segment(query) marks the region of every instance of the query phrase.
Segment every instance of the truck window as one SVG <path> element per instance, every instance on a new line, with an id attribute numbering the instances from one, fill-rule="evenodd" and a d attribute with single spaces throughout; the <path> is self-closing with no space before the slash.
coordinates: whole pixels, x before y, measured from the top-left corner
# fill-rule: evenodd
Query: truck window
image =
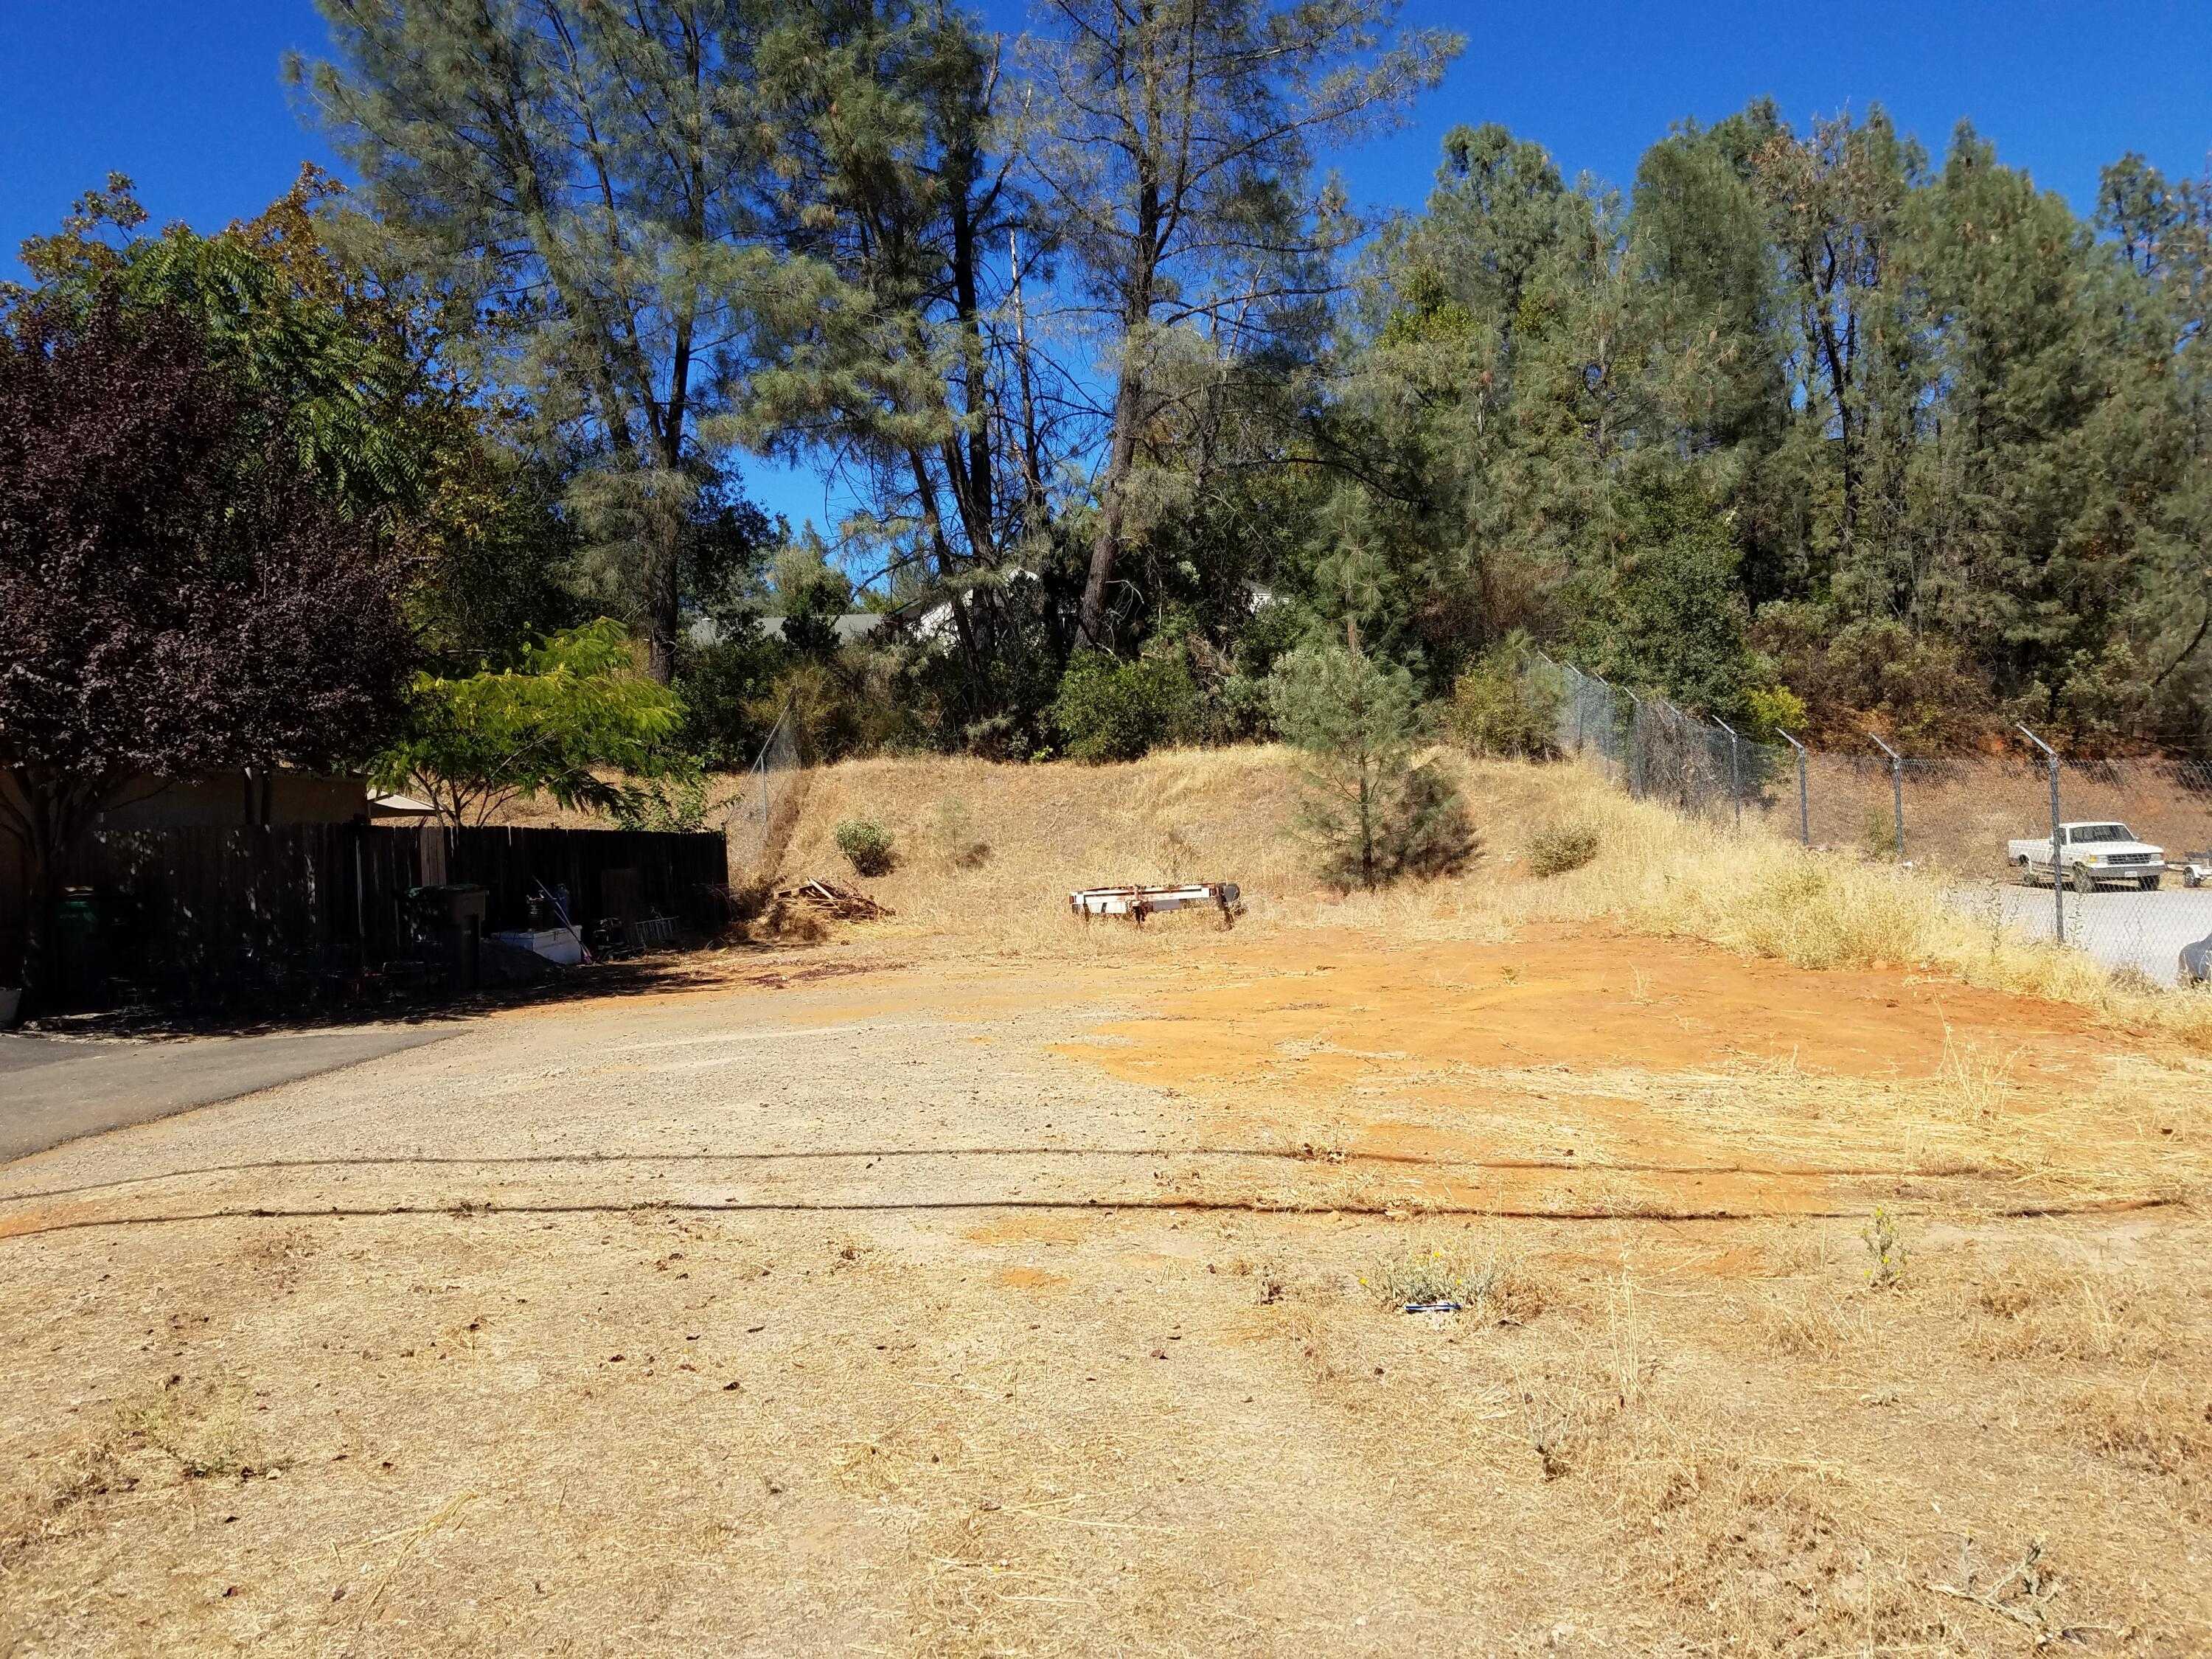
<path id="1" fill-rule="evenodd" d="M 2116 823 L 2077 825 L 2070 833 L 2069 842 L 2077 844 L 2133 841 L 2133 836 L 2125 825 Z"/>

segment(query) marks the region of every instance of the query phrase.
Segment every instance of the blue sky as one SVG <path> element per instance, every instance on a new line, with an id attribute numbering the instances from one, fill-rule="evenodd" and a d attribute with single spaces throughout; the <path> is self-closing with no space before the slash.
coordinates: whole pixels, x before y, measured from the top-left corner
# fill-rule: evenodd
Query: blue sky
<path id="1" fill-rule="evenodd" d="M 1498 120 L 1547 146 L 1569 173 L 1586 170 L 1626 185 L 1644 149 L 1685 115 L 1710 121 L 1767 94 L 1794 120 L 1878 102 L 1939 154 L 1955 123 L 1970 117 L 2008 160 L 2087 209 L 2101 165 L 2133 148 L 2170 172 L 2201 171 L 2212 148 L 2212 7 L 2201 0 L 2122 4 L 2090 0 L 1966 0 L 1956 4 L 1779 0 L 1658 6 L 1597 0 L 1542 4 L 1408 0 L 1408 21 L 1454 27 L 1468 36 L 1468 49 L 1412 129 L 1340 160 L 1355 199 L 1370 207 L 1417 204 L 1426 191 L 1440 134 L 1454 123 Z M 324 33 L 310 0 L 0 0 L 0 274 L 18 275 L 13 252 L 23 236 L 52 228 L 73 197 L 113 169 L 132 174 L 154 217 L 213 229 L 282 192 L 304 159 L 332 160 L 289 108 L 278 72 L 286 49 L 319 50 Z M 823 514 L 822 489 L 811 478 L 756 465 L 749 486 L 764 503 L 798 520 Z M 1000 27 L 1020 27 L 1020 0 L 994 0 L 983 9 Z"/>

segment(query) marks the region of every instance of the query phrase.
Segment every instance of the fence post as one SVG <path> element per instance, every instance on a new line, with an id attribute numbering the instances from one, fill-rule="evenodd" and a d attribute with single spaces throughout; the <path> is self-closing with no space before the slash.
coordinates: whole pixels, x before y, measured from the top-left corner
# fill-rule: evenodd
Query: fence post
<path id="1" fill-rule="evenodd" d="M 2016 728 L 2046 757 L 2048 778 L 2051 839 L 2051 876 L 2054 902 L 2055 939 L 2063 945 L 2064 939 L 2064 902 L 2061 861 L 2061 814 L 2059 759 L 2053 749 L 2021 723 Z"/>
<path id="2" fill-rule="evenodd" d="M 1893 778 L 1894 823 L 1896 856 L 1900 862 L 1904 861 L 1905 848 L 1905 824 L 1902 800 L 1902 757 L 1879 737 L 1871 737 L 1871 740 L 1890 758 Z"/>
<path id="3" fill-rule="evenodd" d="M 1787 732 L 1778 727 L 1778 732 L 1792 747 L 1795 753 L 1800 799 L 1801 842 L 1810 849 L 1807 750 L 1802 743 Z"/>
<path id="4" fill-rule="evenodd" d="M 1729 725 L 1713 715 L 1714 724 L 1726 733 L 1729 740 L 1731 787 L 1735 826 L 1740 828 L 1741 813 L 1741 786 L 1738 735 Z"/>
<path id="5" fill-rule="evenodd" d="M 1622 776 L 1632 796 L 1641 799 L 1646 794 L 1649 780 L 1644 775 L 1642 762 L 1644 749 L 1643 719 L 1644 702 L 1632 688 L 1624 685 L 1619 688 L 1629 699 L 1632 706 L 1622 742 Z"/>

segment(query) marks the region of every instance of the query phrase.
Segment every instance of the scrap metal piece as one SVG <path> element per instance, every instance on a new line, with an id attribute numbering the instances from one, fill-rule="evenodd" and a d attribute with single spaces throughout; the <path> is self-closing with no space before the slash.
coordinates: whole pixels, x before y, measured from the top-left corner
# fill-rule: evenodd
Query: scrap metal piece
<path id="1" fill-rule="evenodd" d="M 1237 884 L 1224 882 L 1162 886 L 1130 885 L 1081 890 L 1069 893 L 1070 909 L 1087 921 L 1095 916 L 1122 915 L 1140 925 L 1150 915 L 1202 904 L 1212 904 L 1219 908 L 1225 927 L 1231 926 L 1238 909 L 1241 890 Z"/>

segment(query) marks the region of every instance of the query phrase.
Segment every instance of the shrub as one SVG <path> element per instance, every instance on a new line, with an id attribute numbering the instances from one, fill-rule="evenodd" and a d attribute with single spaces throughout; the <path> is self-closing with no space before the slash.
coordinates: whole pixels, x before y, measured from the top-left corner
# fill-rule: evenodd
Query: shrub
<path id="1" fill-rule="evenodd" d="M 1869 1255 L 1868 1284 L 1875 1289 L 1895 1289 L 1903 1286 L 1908 1251 L 1893 1217 L 1884 1206 L 1876 1206 L 1861 1237 Z"/>
<path id="2" fill-rule="evenodd" d="M 889 873 L 895 862 L 893 838 L 889 830 L 873 819 L 856 818 L 842 821 L 835 830 L 835 842 L 858 874 L 867 878 Z"/>
<path id="3" fill-rule="evenodd" d="M 1474 754 L 1504 758 L 1547 758 L 1555 754 L 1562 692 L 1553 675 L 1531 673 L 1522 651 L 1508 646 L 1489 653 L 1455 681 L 1443 717 L 1449 736 Z"/>
<path id="4" fill-rule="evenodd" d="M 939 801 L 931 827 L 937 850 L 946 865 L 960 870 L 979 869 L 990 860 L 991 845 L 975 831 L 965 800 L 948 794 Z"/>
<path id="5" fill-rule="evenodd" d="M 1741 709 L 1745 720 L 1745 734 L 1755 741 L 1769 744 L 1779 732 L 1803 730 L 1808 713 L 1804 701 L 1785 685 L 1753 686 L 1743 690 Z"/>
<path id="6" fill-rule="evenodd" d="M 1155 747 L 1188 738 L 1196 731 L 1200 714 L 1199 690 L 1180 651 L 1148 655 L 1129 663 L 1102 652 L 1080 653 L 1069 664 L 1052 706 L 1052 719 L 1063 737 L 1065 753 L 1091 764 L 1138 759 Z"/>
<path id="7" fill-rule="evenodd" d="M 1598 850 L 1599 838 L 1595 829 L 1582 824 L 1563 824 L 1541 827 L 1530 836 L 1526 851 L 1526 860 L 1531 875 L 1545 878 L 1573 871 L 1589 864 Z"/>

